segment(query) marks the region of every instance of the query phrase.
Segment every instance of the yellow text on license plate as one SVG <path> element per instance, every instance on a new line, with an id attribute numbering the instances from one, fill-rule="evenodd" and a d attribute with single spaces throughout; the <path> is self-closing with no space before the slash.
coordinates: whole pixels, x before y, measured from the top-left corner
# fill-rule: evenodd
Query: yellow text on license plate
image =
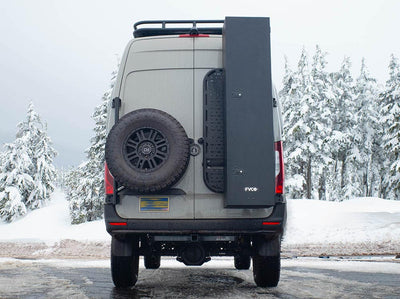
<path id="1" fill-rule="evenodd" d="M 140 200 L 140 212 L 168 212 L 169 210 L 169 198 L 167 197 L 141 197 Z"/>

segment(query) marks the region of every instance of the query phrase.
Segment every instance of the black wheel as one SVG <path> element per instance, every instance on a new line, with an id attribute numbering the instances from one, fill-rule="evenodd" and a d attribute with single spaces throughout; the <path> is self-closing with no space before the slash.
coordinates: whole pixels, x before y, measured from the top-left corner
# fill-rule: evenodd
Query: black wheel
<path id="1" fill-rule="evenodd" d="M 250 256 L 244 255 L 238 255 L 234 257 L 234 265 L 237 270 L 248 270 L 250 267 L 250 260 L 251 260 Z"/>
<path id="2" fill-rule="evenodd" d="M 277 287 L 280 277 L 280 255 L 277 256 L 270 256 L 266 257 L 260 256 L 253 256 L 253 274 L 254 280 L 257 286 L 262 287 Z"/>
<path id="3" fill-rule="evenodd" d="M 133 254 L 130 256 L 115 256 L 111 251 L 111 269 L 112 279 L 115 286 L 119 288 L 124 288 L 133 286 L 137 281 L 138 277 L 139 265 L 139 257 L 137 247 L 132 244 L 133 248 Z M 116 242 L 114 238 L 112 238 L 112 242 Z"/>
<path id="4" fill-rule="evenodd" d="M 144 265 L 146 269 L 157 269 L 160 267 L 161 259 L 160 255 L 145 255 L 144 258 Z"/>
<path id="5" fill-rule="evenodd" d="M 105 152 L 105 158 L 110 171 L 117 182 L 126 187 L 135 191 L 144 193 L 157 192 L 168 188 L 175 184 L 183 175 L 187 167 L 189 159 L 189 140 L 184 129 L 177 120 L 170 115 L 162 111 L 154 109 L 140 109 L 129 113 L 122 117 L 114 126 L 109 133 L 106 143 Z"/>

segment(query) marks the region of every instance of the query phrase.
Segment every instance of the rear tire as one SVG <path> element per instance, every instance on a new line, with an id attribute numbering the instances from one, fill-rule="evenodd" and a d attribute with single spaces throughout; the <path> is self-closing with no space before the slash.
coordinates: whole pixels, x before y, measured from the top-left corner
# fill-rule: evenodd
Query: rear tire
<path id="1" fill-rule="evenodd" d="M 145 255 L 144 258 L 144 265 L 146 269 L 158 269 L 160 266 L 161 260 L 161 256 L 159 255 Z"/>
<path id="2" fill-rule="evenodd" d="M 281 268 L 280 259 L 280 254 L 277 256 L 253 256 L 253 275 L 255 283 L 259 287 L 277 287 L 280 277 L 280 266 Z"/>
<path id="3" fill-rule="evenodd" d="M 115 256 L 111 251 L 111 270 L 112 278 L 114 285 L 118 288 L 125 288 L 133 286 L 137 282 L 139 269 L 139 259 L 138 250 L 136 244 L 132 244 L 133 248 L 132 249 L 132 256 Z M 114 242 L 114 238 L 113 236 L 112 242 Z"/>
<path id="4" fill-rule="evenodd" d="M 237 270 L 248 270 L 250 267 L 251 260 L 250 256 L 244 255 L 238 255 L 234 257 L 234 265 Z"/>

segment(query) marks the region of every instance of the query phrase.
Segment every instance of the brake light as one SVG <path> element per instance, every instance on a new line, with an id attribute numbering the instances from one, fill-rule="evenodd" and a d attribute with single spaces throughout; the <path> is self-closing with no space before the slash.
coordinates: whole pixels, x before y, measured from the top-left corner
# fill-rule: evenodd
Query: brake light
<path id="1" fill-rule="evenodd" d="M 275 151 L 275 176 L 276 174 L 275 183 L 275 188 L 276 188 L 275 192 L 278 194 L 283 194 L 284 192 L 284 169 L 283 152 L 282 141 L 279 141 L 274 143 Z"/>
<path id="2" fill-rule="evenodd" d="M 105 163 L 105 189 L 106 195 L 113 195 L 114 191 L 114 179 L 110 172 L 108 168 L 107 163 Z"/>
<path id="3" fill-rule="evenodd" d="M 183 34 L 179 35 L 179 37 L 209 37 L 209 35 L 207 34 Z"/>

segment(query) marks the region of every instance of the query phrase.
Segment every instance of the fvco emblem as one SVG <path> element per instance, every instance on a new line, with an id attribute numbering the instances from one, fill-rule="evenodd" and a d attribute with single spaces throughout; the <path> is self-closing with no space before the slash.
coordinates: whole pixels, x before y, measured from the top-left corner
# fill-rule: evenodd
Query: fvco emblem
<path id="1" fill-rule="evenodd" d="M 244 190 L 246 192 L 257 192 L 258 190 L 258 188 L 256 187 L 245 187 Z"/>

